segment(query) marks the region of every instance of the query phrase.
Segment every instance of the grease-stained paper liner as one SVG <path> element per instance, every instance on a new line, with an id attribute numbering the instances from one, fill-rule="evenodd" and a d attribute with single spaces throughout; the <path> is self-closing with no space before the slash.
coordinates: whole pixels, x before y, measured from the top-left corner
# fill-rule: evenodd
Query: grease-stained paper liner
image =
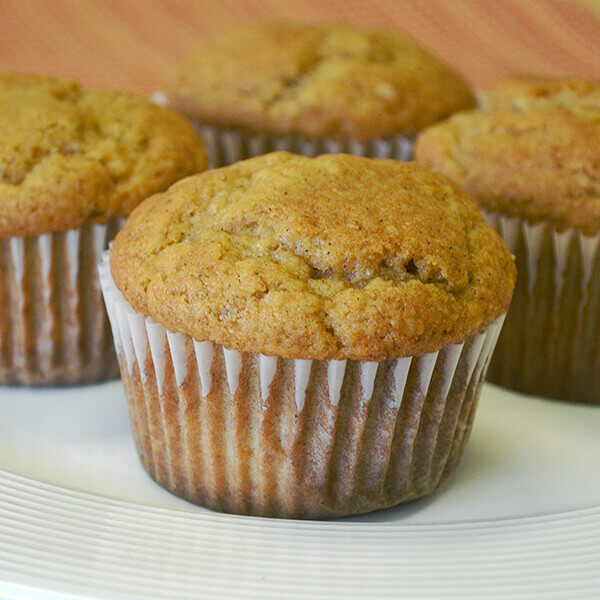
<path id="1" fill-rule="evenodd" d="M 344 153 L 375 158 L 387 158 L 404 161 L 412 160 L 414 139 L 399 135 L 362 142 L 351 138 L 337 139 L 327 137 L 321 138 L 311 138 L 297 134 L 280 135 L 263 133 L 259 134 L 240 128 L 226 128 L 191 120 L 201 136 L 209 153 L 211 168 L 221 167 L 243 160 L 275 151 L 286 151 L 310 157 L 326 154 Z M 168 103 L 167 98 L 161 91 L 153 94 L 153 101 L 164 106 Z"/>
<path id="2" fill-rule="evenodd" d="M 162 486 L 183 498 L 221 511 L 277 517 L 316 518 L 368 512 L 428 494 L 456 467 L 469 436 L 479 393 L 503 317 L 480 334 L 434 353 L 379 362 L 294 360 L 230 350 L 209 341 L 199 341 L 171 331 L 132 309 L 112 282 L 107 252 L 100 272 L 126 392 L 137 449 L 145 469 Z"/>
<path id="3" fill-rule="evenodd" d="M 524 219 L 488 212 L 485 217 L 499 233 L 516 258 L 518 276 L 512 303 L 489 370 L 488 380 L 521 392 L 559 399 L 583 402 L 600 403 L 600 270 L 599 257 L 600 235 L 584 236 L 579 230 L 570 229 L 560 232 L 550 223 L 531 224 Z"/>
<path id="4" fill-rule="evenodd" d="M 114 218 L 104 225 L 85 224 L 79 229 L 27 237 L 13 237 L 0 240 L 0 384 L 52 385 L 80 383 L 118 377 L 118 369 L 109 325 L 103 303 L 97 271 L 97 262 L 122 223 L 121 219 Z"/>

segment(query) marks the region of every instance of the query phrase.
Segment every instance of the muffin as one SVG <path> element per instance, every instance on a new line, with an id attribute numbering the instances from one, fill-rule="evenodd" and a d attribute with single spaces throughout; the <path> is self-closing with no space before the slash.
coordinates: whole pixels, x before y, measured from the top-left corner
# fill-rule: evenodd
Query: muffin
<path id="1" fill-rule="evenodd" d="M 555 79 L 530 76 L 514 76 L 497 82 L 483 97 L 483 102 L 486 108 L 494 110 L 502 109 L 525 110 L 551 104 L 564 106 L 573 113 L 584 116 L 589 113 L 590 119 L 597 115 L 598 107 L 600 103 L 600 86 L 598 82 L 578 79 Z"/>
<path id="2" fill-rule="evenodd" d="M 192 119 L 203 135 L 215 167 L 275 150 L 286 150 L 309 156 L 340 152 L 369 156 L 407 160 L 412 152 L 412 139 L 421 129 L 459 110 L 474 106 L 474 97 L 466 83 L 445 64 L 425 51 L 410 38 L 396 31 L 368 30 L 340 24 L 307 24 L 295 22 L 263 22 L 246 25 L 206 41 L 177 68 L 165 91 L 169 105 Z"/>
<path id="3" fill-rule="evenodd" d="M 600 84 L 586 81 L 515 78 L 501 83 L 489 93 L 484 109 L 458 115 L 423 132 L 417 141 L 416 154 L 418 160 L 451 177 L 476 199 L 515 255 L 519 275 L 513 301 L 488 375 L 491 381 L 525 393 L 565 400 L 600 403 L 600 275 L 598 249 L 600 229 Z"/>
<path id="4" fill-rule="evenodd" d="M 97 275 L 97 262 L 129 211 L 149 195 L 166 189 L 177 180 L 206 168 L 207 155 L 199 137 L 184 119 L 139 97 L 117 92 L 81 90 L 77 84 L 68 80 L 6 72 L 0 73 L 0 384 L 66 384 L 100 380 L 119 374 Z"/>
<path id="5" fill-rule="evenodd" d="M 512 293 L 516 273 L 511 254 L 468 197 L 451 182 L 414 163 L 371 159 L 340 154 L 309 158 L 282 152 L 265 155 L 183 180 L 137 207 L 118 236 L 100 271 L 139 454 L 147 471 L 159 484 L 183 498 L 221 511 L 278 517 L 321 518 L 368 512 L 428 494 L 456 467 L 469 434 L 487 364 Z"/>

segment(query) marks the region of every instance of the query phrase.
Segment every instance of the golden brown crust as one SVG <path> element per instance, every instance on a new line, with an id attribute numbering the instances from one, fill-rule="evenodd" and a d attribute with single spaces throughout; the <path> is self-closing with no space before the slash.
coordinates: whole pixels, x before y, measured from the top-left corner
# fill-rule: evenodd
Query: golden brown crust
<path id="1" fill-rule="evenodd" d="M 424 127 L 457 111 L 475 106 L 473 95 L 462 79 L 447 66 L 418 46 L 413 40 L 398 32 L 379 30 L 364 30 L 341 24 L 312 25 L 290 22 L 267 22 L 244 26 L 205 42 L 177 70 L 166 90 L 172 107 L 196 119 L 224 126 L 234 126 L 279 134 L 298 133 L 312 137 L 333 136 L 366 140 L 398 134 L 412 136 Z"/>
<path id="2" fill-rule="evenodd" d="M 0 71 L 0 237 L 34 235 L 80 227 L 85 221 L 104 222 L 112 216 L 127 216 L 136 205 L 151 194 L 164 190 L 177 180 L 206 168 L 207 156 L 204 147 L 190 125 L 179 116 L 140 97 L 118 92 L 81 90 L 76 83 L 69 80 Z"/>
<path id="3" fill-rule="evenodd" d="M 531 222 L 550 221 L 559 229 L 576 228 L 588 235 L 600 232 L 600 84 L 591 82 L 555 81 L 528 79 L 514 79 L 500 85 L 488 95 L 487 108 L 457 115 L 424 131 L 417 140 L 415 155 L 417 160 L 454 179 L 486 209 L 525 218 Z"/>
<path id="4" fill-rule="evenodd" d="M 561 105 L 576 114 L 598 118 L 600 103 L 600 82 L 575 79 L 553 78 L 544 78 L 532 76 L 514 76 L 497 82 L 484 96 L 484 106 L 489 110 L 507 109 L 523 111 L 550 105 Z"/>
<path id="5" fill-rule="evenodd" d="M 508 309 L 516 272 L 512 257 L 496 233 L 483 220 L 474 203 L 450 181 L 417 164 L 332 154 L 310 159 L 286 153 L 273 153 L 189 178 L 151 198 L 135 210 L 116 239 L 110 259 L 115 283 L 135 309 L 172 329 L 202 340 L 213 340 L 229 348 L 290 358 L 379 360 L 434 351 L 481 330 Z"/>

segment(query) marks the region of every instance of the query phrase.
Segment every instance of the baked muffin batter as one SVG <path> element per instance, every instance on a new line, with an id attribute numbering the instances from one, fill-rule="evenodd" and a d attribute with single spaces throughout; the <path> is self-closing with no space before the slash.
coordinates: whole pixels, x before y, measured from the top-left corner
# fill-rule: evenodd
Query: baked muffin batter
<path id="1" fill-rule="evenodd" d="M 486 209 L 524 218 L 531 222 L 549 221 L 559 230 L 576 227 L 588 236 L 600 232 L 600 83 L 563 80 L 513 79 L 501 83 L 490 91 L 485 109 L 455 115 L 445 122 L 431 127 L 419 136 L 415 150 L 417 160 L 454 179 Z"/>
<path id="2" fill-rule="evenodd" d="M 134 309 L 175 330 L 199 339 L 219 342 L 229 348 L 293 358 L 377 360 L 434 351 L 482 330 L 508 309 L 516 272 L 511 256 L 497 234 L 484 221 L 472 200 L 453 183 L 418 164 L 332 154 L 310 159 L 286 153 L 275 153 L 188 178 L 136 208 L 116 240 L 110 257 L 115 282 Z"/>
<path id="3" fill-rule="evenodd" d="M 306 24 L 294 22 L 262 22 L 243 26 L 202 43 L 193 55 L 179 66 L 166 91 L 172 107 L 195 119 L 226 127 L 231 126 L 279 134 L 298 133 L 313 137 L 325 136 L 346 137 L 365 140 L 396 135 L 412 136 L 426 126 L 455 112 L 475 106 L 474 97 L 465 82 L 444 63 L 427 52 L 406 35 L 396 31 L 362 29 L 342 24 Z"/>
<path id="4" fill-rule="evenodd" d="M 186 176 L 204 170 L 207 165 L 207 154 L 192 126 L 179 116 L 140 97 L 124 93 L 96 90 L 87 92 L 70 80 L 8 72 L 0 74 L 0 237 L 26 236 L 77 228 L 87 221 L 102 223 L 112 216 L 125 217 L 142 200 Z"/>

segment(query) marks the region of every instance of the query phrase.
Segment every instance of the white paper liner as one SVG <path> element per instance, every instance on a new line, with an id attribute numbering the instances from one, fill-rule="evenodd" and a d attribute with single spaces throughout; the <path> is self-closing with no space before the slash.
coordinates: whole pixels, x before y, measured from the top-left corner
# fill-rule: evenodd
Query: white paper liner
<path id="1" fill-rule="evenodd" d="M 0 240 L 0 383 L 36 385 L 81 383 L 116 377 L 118 372 L 110 330 L 103 305 L 96 264 L 123 221 L 115 218 L 104 225 L 85 224 L 79 229 L 27 237 L 13 237 Z"/>
<path id="2" fill-rule="evenodd" d="M 344 153 L 374 158 L 387 158 L 404 161 L 412 160 L 414 140 L 401 136 L 394 136 L 390 138 L 381 138 L 363 142 L 349 138 L 339 140 L 330 138 L 313 139 L 297 134 L 284 135 L 264 134 L 257 134 L 242 129 L 226 128 L 205 124 L 195 121 L 194 125 L 201 136 L 209 152 L 211 168 L 230 165 L 238 161 L 276 151 L 286 151 L 310 157 L 326 154 Z"/>
<path id="3" fill-rule="evenodd" d="M 497 212 L 485 212 L 486 219 L 499 233 L 516 258 L 518 274 L 514 297 L 487 376 L 491 381 L 522 392 L 564 400 L 600 403 L 600 270 L 599 259 L 600 235 L 586 236 L 574 228 L 559 232 L 550 222 L 531 224 L 525 219 L 507 216 Z"/>
<path id="4" fill-rule="evenodd" d="M 241 128 L 226 128 L 191 120 L 201 136 L 209 153 L 211 169 L 232 164 L 238 161 L 247 159 L 274 151 L 286 151 L 310 157 L 326 154 L 344 153 L 374 158 L 387 158 L 404 161 L 411 160 L 413 155 L 414 139 L 399 135 L 388 138 L 380 138 L 363 142 L 352 138 L 336 139 L 327 137 L 321 138 L 311 138 L 297 134 L 257 134 Z M 152 97 L 153 101 L 160 105 L 168 105 L 168 100 L 164 93 L 156 92 Z"/>
<path id="5" fill-rule="evenodd" d="M 215 343 L 195 340 L 171 331 L 133 310 L 113 283 L 106 253 L 99 271 L 127 394 L 134 435 L 142 463 L 156 481 L 174 493 L 195 502 L 223 511 L 281 517 L 316 518 L 366 512 L 429 494 L 454 469 L 468 439 L 481 385 L 504 318 L 499 318 L 482 333 L 433 353 L 378 362 L 295 360 L 229 350 Z"/>

